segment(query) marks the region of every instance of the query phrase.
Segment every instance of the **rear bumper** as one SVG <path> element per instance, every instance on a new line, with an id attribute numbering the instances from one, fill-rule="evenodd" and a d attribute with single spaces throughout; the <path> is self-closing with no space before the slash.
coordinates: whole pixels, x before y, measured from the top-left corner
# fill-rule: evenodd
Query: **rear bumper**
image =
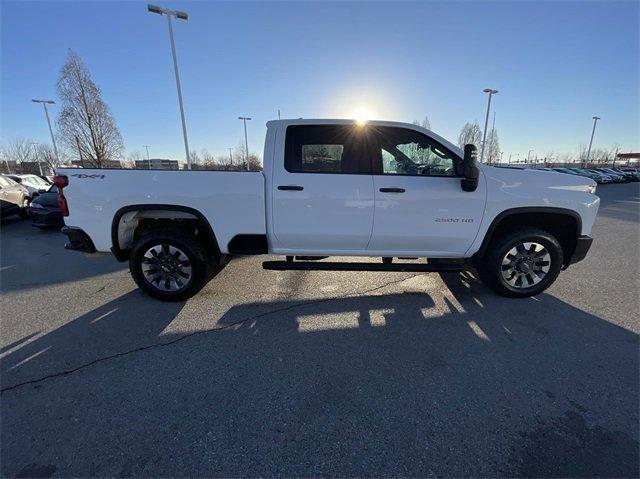
<path id="1" fill-rule="evenodd" d="M 62 233 L 68 236 L 69 242 L 65 244 L 65 248 L 67 249 L 91 253 L 96 252 L 96 249 L 91 239 L 81 228 L 64 226 L 61 230 Z"/>
<path id="2" fill-rule="evenodd" d="M 586 256 L 592 244 L 593 240 L 590 236 L 579 236 L 576 242 L 576 246 L 568 264 L 574 264 L 584 259 Z"/>
<path id="3" fill-rule="evenodd" d="M 41 211 L 40 209 L 36 209 L 30 208 L 29 213 L 31 214 L 33 226 L 41 227 L 42 226 L 64 226 L 64 220 L 62 215 L 60 211 Z"/>

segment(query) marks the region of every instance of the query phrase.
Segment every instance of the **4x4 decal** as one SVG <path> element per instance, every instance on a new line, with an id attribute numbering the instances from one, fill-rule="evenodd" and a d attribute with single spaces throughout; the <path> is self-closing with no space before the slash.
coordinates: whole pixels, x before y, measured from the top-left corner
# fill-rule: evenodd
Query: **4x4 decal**
<path id="1" fill-rule="evenodd" d="M 82 179 L 95 179 L 97 178 L 102 179 L 106 178 L 104 174 L 72 174 L 71 177 L 76 177 Z"/>

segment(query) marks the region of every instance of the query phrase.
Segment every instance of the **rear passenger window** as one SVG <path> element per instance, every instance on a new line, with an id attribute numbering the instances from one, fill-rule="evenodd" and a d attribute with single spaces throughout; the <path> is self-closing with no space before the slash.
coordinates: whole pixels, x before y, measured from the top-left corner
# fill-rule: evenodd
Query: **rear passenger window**
<path id="1" fill-rule="evenodd" d="M 305 173 L 362 174 L 371 174 L 372 144 L 370 140 L 371 134 L 364 129 L 355 125 L 298 125 L 288 127 L 286 132 L 285 155 L 285 169 L 290 172 Z"/>

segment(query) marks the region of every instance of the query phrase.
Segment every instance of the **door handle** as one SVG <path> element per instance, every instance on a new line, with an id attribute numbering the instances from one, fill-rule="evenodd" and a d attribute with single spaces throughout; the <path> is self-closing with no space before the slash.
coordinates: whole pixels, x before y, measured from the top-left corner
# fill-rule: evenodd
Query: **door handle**
<path id="1" fill-rule="evenodd" d="M 392 187 L 390 188 L 380 188 L 379 191 L 385 193 L 404 193 L 406 189 L 402 188 Z"/>
<path id="2" fill-rule="evenodd" d="M 302 186 L 294 185 L 281 185 L 277 187 L 279 189 L 277 190 L 292 191 L 302 191 L 304 188 Z"/>

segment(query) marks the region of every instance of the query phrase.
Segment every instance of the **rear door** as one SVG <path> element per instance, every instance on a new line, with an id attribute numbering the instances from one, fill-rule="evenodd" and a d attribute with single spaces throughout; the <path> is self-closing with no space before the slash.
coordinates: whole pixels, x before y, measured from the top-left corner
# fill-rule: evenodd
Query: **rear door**
<path id="1" fill-rule="evenodd" d="M 378 127 L 374 129 L 377 142 L 374 170 L 375 221 L 369 248 L 371 252 L 403 254 L 439 257 L 461 257 L 473 242 L 478 231 L 485 205 L 486 189 L 484 181 L 480 181 L 476 192 L 464 192 L 461 187 L 461 177 L 457 174 L 456 167 L 460 159 L 451 149 L 421 131 L 398 127 Z"/>
<path id="2" fill-rule="evenodd" d="M 373 183 L 371 172 L 371 149 L 364 130 L 355 125 L 291 125 L 286 128 L 284 147 L 284 161 L 274 163 L 272 186 L 272 228 L 276 243 L 271 250 L 278 253 L 297 252 L 339 254 L 365 250 L 370 239 L 373 225 L 374 204 Z"/>

